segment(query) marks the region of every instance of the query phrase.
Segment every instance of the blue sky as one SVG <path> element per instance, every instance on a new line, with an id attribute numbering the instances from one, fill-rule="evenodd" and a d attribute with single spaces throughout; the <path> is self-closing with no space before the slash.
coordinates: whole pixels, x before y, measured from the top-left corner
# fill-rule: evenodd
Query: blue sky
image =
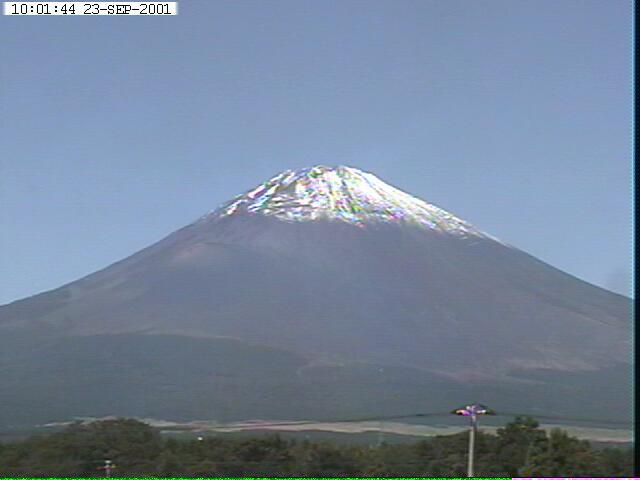
<path id="1" fill-rule="evenodd" d="M 233 1 L 181 0 L 177 17 L 0 17 L 0 144 L 0 304 L 65 284 L 133 253 L 282 170 L 321 164 L 346 164 L 370 171 L 391 184 L 454 213 L 494 236 L 586 281 L 629 295 L 632 250 L 631 225 L 631 2 L 618 0 L 464 1 L 357 0 Z"/>

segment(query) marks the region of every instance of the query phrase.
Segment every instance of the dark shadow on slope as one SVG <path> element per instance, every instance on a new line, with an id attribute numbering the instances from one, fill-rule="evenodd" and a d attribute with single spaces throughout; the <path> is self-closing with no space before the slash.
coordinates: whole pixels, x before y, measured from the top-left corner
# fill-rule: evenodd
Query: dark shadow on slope
<path id="1" fill-rule="evenodd" d="M 627 420 L 630 409 L 630 377 L 622 367 L 599 373 L 562 375 L 543 371 L 525 374 L 540 383 L 515 383 L 469 384 L 457 382 L 418 369 L 365 364 L 309 365 L 307 359 L 283 350 L 254 345 L 231 339 L 204 339 L 165 335 L 126 335 L 122 334 L 33 340 L 4 337 L 0 344 L 0 378 L 1 430 L 69 419 L 79 416 L 99 417 L 109 415 L 144 417 L 181 421 L 204 419 L 223 422 L 248 419 L 329 420 L 427 412 L 446 412 L 464 402 L 481 401 L 498 410 L 525 413 L 588 417 Z M 605 413 L 600 405 L 611 405 Z M 622 389 L 628 379 L 629 390 Z"/>

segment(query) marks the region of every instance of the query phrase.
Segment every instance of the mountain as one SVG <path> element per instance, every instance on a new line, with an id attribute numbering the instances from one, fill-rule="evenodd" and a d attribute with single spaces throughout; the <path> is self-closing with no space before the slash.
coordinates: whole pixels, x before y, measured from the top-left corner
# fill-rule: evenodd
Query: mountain
<path id="1" fill-rule="evenodd" d="M 576 402 L 581 413 L 628 420 L 631 388 L 630 300 L 577 279 L 485 233 L 449 213 L 386 184 L 373 175 L 353 168 L 320 166 L 294 171 L 285 171 L 149 247 L 98 272 L 54 290 L 0 307 L 0 385 L 0 423 L 9 426 L 65 419 L 72 416 L 131 415 L 171 419 L 327 418 L 439 410 L 477 399 L 508 411 L 576 416 Z"/>

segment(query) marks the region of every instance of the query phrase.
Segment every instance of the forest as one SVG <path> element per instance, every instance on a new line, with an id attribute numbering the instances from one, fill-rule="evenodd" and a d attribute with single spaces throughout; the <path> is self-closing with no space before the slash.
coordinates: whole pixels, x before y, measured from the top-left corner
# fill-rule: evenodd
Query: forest
<path id="1" fill-rule="evenodd" d="M 0 443 L 0 476 L 115 477 L 139 476 L 154 477 L 283 476 L 318 477 L 359 476 L 382 477 L 439 476 L 466 476 L 468 433 L 441 436 L 406 444 L 389 443 L 373 446 L 351 445 L 303 440 L 285 439 L 277 435 L 257 436 L 249 438 L 194 437 L 183 439 L 161 434 L 158 430 L 137 420 L 122 418 L 88 423 L 73 423 L 57 433 L 32 436 L 24 440 Z M 613 447 L 600 448 L 557 429 L 546 433 L 533 418 L 516 417 L 513 421 L 498 429 L 495 435 L 479 431 L 476 438 L 475 475 L 501 477 L 526 476 L 551 477 L 583 476 L 598 477 L 633 476 L 633 453 L 631 448 Z M 109 460 L 113 468 L 105 471 L 105 460 Z"/>

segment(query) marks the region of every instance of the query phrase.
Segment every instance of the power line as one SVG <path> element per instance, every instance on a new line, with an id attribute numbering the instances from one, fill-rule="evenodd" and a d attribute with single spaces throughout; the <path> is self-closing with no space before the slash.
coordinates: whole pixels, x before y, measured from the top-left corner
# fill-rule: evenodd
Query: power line
<path id="1" fill-rule="evenodd" d="M 220 429 L 227 428 L 242 427 L 246 429 L 253 427 L 260 429 L 269 427 L 290 426 L 299 426 L 329 423 L 333 424 L 338 423 L 379 422 L 383 421 L 416 418 L 428 418 L 442 416 L 449 416 L 451 412 L 438 411 L 440 412 L 434 412 L 363 417 L 343 418 L 291 421 L 277 421 L 253 423 L 233 422 L 224 423 L 210 426 L 208 428 Z M 631 426 L 635 424 L 635 421 L 628 422 L 619 420 L 578 417 L 555 416 L 543 415 L 528 413 L 519 413 L 495 411 L 492 415 L 503 417 L 530 417 L 535 419 L 544 420 L 566 421 Z M 163 430 L 178 429 L 184 429 L 185 426 L 195 429 L 203 428 L 203 426 L 197 425 L 178 425 L 165 428 Z"/>

